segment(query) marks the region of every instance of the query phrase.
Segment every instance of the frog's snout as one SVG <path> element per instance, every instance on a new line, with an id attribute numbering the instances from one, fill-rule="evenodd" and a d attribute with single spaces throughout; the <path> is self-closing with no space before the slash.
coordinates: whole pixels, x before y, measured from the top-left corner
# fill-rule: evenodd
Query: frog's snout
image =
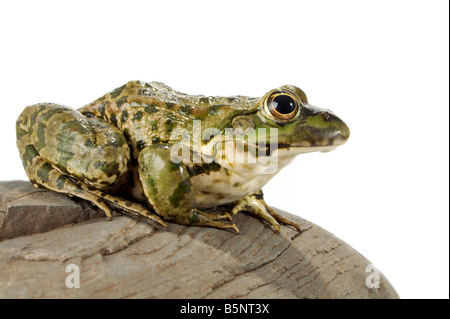
<path id="1" fill-rule="evenodd" d="M 325 111 L 327 112 L 322 112 L 322 116 L 325 120 L 331 124 L 332 130 L 330 133 L 329 139 L 333 146 L 338 146 L 342 145 L 347 142 L 350 136 L 350 130 L 348 126 L 338 117 L 329 111 Z"/>
<path id="2" fill-rule="evenodd" d="M 343 145 L 348 139 L 350 135 L 350 131 L 347 125 L 337 116 L 330 110 L 318 108 L 313 106 L 309 106 L 310 113 L 306 121 L 304 129 L 308 134 L 307 140 L 315 147 L 324 148 L 319 151 L 328 151 L 332 150 L 338 146 Z"/>

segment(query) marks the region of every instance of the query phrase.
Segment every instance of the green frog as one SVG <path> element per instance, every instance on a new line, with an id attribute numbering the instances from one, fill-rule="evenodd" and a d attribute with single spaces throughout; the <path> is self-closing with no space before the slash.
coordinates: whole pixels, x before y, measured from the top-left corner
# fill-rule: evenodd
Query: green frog
<path id="1" fill-rule="evenodd" d="M 298 87 L 287 85 L 271 90 L 259 98 L 243 96 L 219 97 L 183 94 L 159 82 L 131 81 L 77 110 L 53 103 L 42 103 L 26 107 L 16 122 L 17 144 L 25 171 L 33 185 L 87 200 L 100 208 L 111 220 L 113 210 L 145 217 L 163 226 L 169 221 L 185 225 L 199 225 L 239 231 L 231 217 L 242 210 L 272 225 L 275 232 L 280 232 L 280 223 L 302 230 L 298 224 L 282 216 L 265 203 L 261 189 L 274 175 L 300 154 L 315 151 L 329 151 L 346 142 L 349 136 L 349 130 L 346 124 L 330 111 L 318 108 L 309 104 L 306 94 Z M 228 207 L 225 211 L 217 210 L 213 213 L 207 211 L 217 206 Z"/>

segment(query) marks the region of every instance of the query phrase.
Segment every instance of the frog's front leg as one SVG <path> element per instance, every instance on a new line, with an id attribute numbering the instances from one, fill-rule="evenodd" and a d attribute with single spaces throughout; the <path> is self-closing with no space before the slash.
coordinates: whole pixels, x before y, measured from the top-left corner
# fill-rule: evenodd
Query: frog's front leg
<path id="1" fill-rule="evenodd" d="M 231 223 L 231 217 L 228 213 L 216 214 L 209 214 L 201 211 L 196 208 L 196 204 L 193 187 L 187 169 L 183 163 L 174 163 L 171 159 L 169 145 L 160 144 L 146 147 L 140 154 L 138 159 L 139 169 L 139 176 L 144 193 L 147 199 L 157 214 L 168 220 L 184 225 L 189 225 L 208 226 L 225 229 L 232 229 L 238 233 L 239 231 L 235 224 Z"/>
<path id="2" fill-rule="evenodd" d="M 302 232 L 301 227 L 296 223 L 291 221 L 277 213 L 276 211 L 266 204 L 264 200 L 262 191 L 246 196 L 242 198 L 236 202 L 234 207 L 231 212 L 232 215 L 234 215 L 240 211 L 245 211 L 254 216 L 258 218 L 266 221 L 273 226 L 275 232 L 280 233 L 280 228 L 279 223 L 289 225 L 295 228 L 300 232 Z"/>

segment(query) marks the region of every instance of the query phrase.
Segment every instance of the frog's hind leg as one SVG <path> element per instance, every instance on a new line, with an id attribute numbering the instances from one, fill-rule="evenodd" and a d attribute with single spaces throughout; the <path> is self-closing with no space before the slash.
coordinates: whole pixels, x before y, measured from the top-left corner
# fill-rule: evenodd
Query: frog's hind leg
<path id="1" fill-rule="evenodd" d="M 165 227 L 168 225 L 157 215 L 151 212 L 143 206 L 139 204 L 125 199 L 118 196 L 107 194 L 100 190 L 94 188 L 82 182 L 78 182 L 81 188 L 92 196 L 95 196 L 99 199 L 94 203 L 105 201 L 109 204 L 121 210 L 131 214 L 135 216 L 142 216 L 152 220 Z M 107 214 L 109 218 L 113 217 Z"/>
<path id="2" fill-rule="evenodd" d="M 142 206 L 108 194 L 118 191 L 127 181 L 129 175 L 130 157 L 130 151 L 124 136 L 114 125 L 98 118 L 87 118 L 77 111 L 60 105 L 45 103 L 30 106 L 24 109 L 16 123 L 17 146 L 27 175 L 32 183 L 59 192 L 86 199 L 105 211 L 106 215 L 111 218 L 111 205 L 131 213 L 145 216 L 161 224 L 165 225 L 159 217 L 152 214 Z"/>
<path id="3" fill-rule="evenodd" d="M 26 166 L 26 172 L 28 176 L 36 176 L 36 180 L 31 180 L 34 186 L 38 187 L 41 186 L 50 190 L 69 195 L 74 196 L 90 201 L 104 211 L 108 218 L 112 218 L 112 212 L 110 208 L 101 197 L 87 191 L 74 182 L 66 175 L 47 162 L 40 156 L 36 152 L 30 163 Z"/>
<path id="4" fill-rule="evenodd" d="M 81 181 L 75 181 L 65 174 L 59 171 L 58 168 L 54 167 L 35 152 L 36 156 L 32 159 L 31 163 L 27 166 L 26 171 L 29 176 L 37 176 L 37 179 L 31 182 L 36 186 L 42 186 L 46 188 L 57 192 L 84 199 L 89 201 L 104 211 L 108 218 L 112 220 L 112 212 L 111 205 L 132 214 L 145 217 L 152 220 L 165 227 L 168 226 L 158 216 L 149 212 L 146 208 L 139 204 L 125 200 L 125 199 L 104 193 Z"/>

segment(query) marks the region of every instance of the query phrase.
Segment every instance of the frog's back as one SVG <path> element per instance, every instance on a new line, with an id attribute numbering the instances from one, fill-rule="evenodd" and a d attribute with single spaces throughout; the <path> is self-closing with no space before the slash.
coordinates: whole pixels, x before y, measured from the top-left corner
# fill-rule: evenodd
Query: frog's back
<path id="1" fill-rule="evenodd" d="M 201 120 L 202 128 L 213 127 L 221 129 L 227 126 L 235 115 L 255 112 L 258 99 L 243 96 L 223 97 L 216 97 L 200 95 L 190 95 L 179 92 L 160 82 L 153 82 L 132 81 L 108 93 L 89 104 L 78 110 L 84 115 L 90 117 L 97 117 L 112 123 L 122 131 L 134 150 L 138 152 L 148 145 L 169 142 L 172 131 L 176 128 L 184 128 L 191 132 L 194 120 Z"/>
<path id="2" fill-rule="evenodd" d="M 240 113 L 251 113 L 256 111 L 256 103 L 258 99 L 244 96 L 221 97 L 198 95 L 190 95 L 179 92 L 164 84 L 159 82 L 130 81 L 126 84 L 115 89 L 80 109 L 78 110 L 84 115 L 102 118 L 111 122 L 120 128 L 126 121 L 140 121 L 141 119 L 139 111 L 142 111 L 142 116 L 146 113 L 156 120 L 162 117 L 175 119 L 179 122 L 187 124 L 197 119 L 210 123 L 218 124 L 226 122 L 227 118 Z M 130 113 L 137 116 L 130 118 Z"/>

